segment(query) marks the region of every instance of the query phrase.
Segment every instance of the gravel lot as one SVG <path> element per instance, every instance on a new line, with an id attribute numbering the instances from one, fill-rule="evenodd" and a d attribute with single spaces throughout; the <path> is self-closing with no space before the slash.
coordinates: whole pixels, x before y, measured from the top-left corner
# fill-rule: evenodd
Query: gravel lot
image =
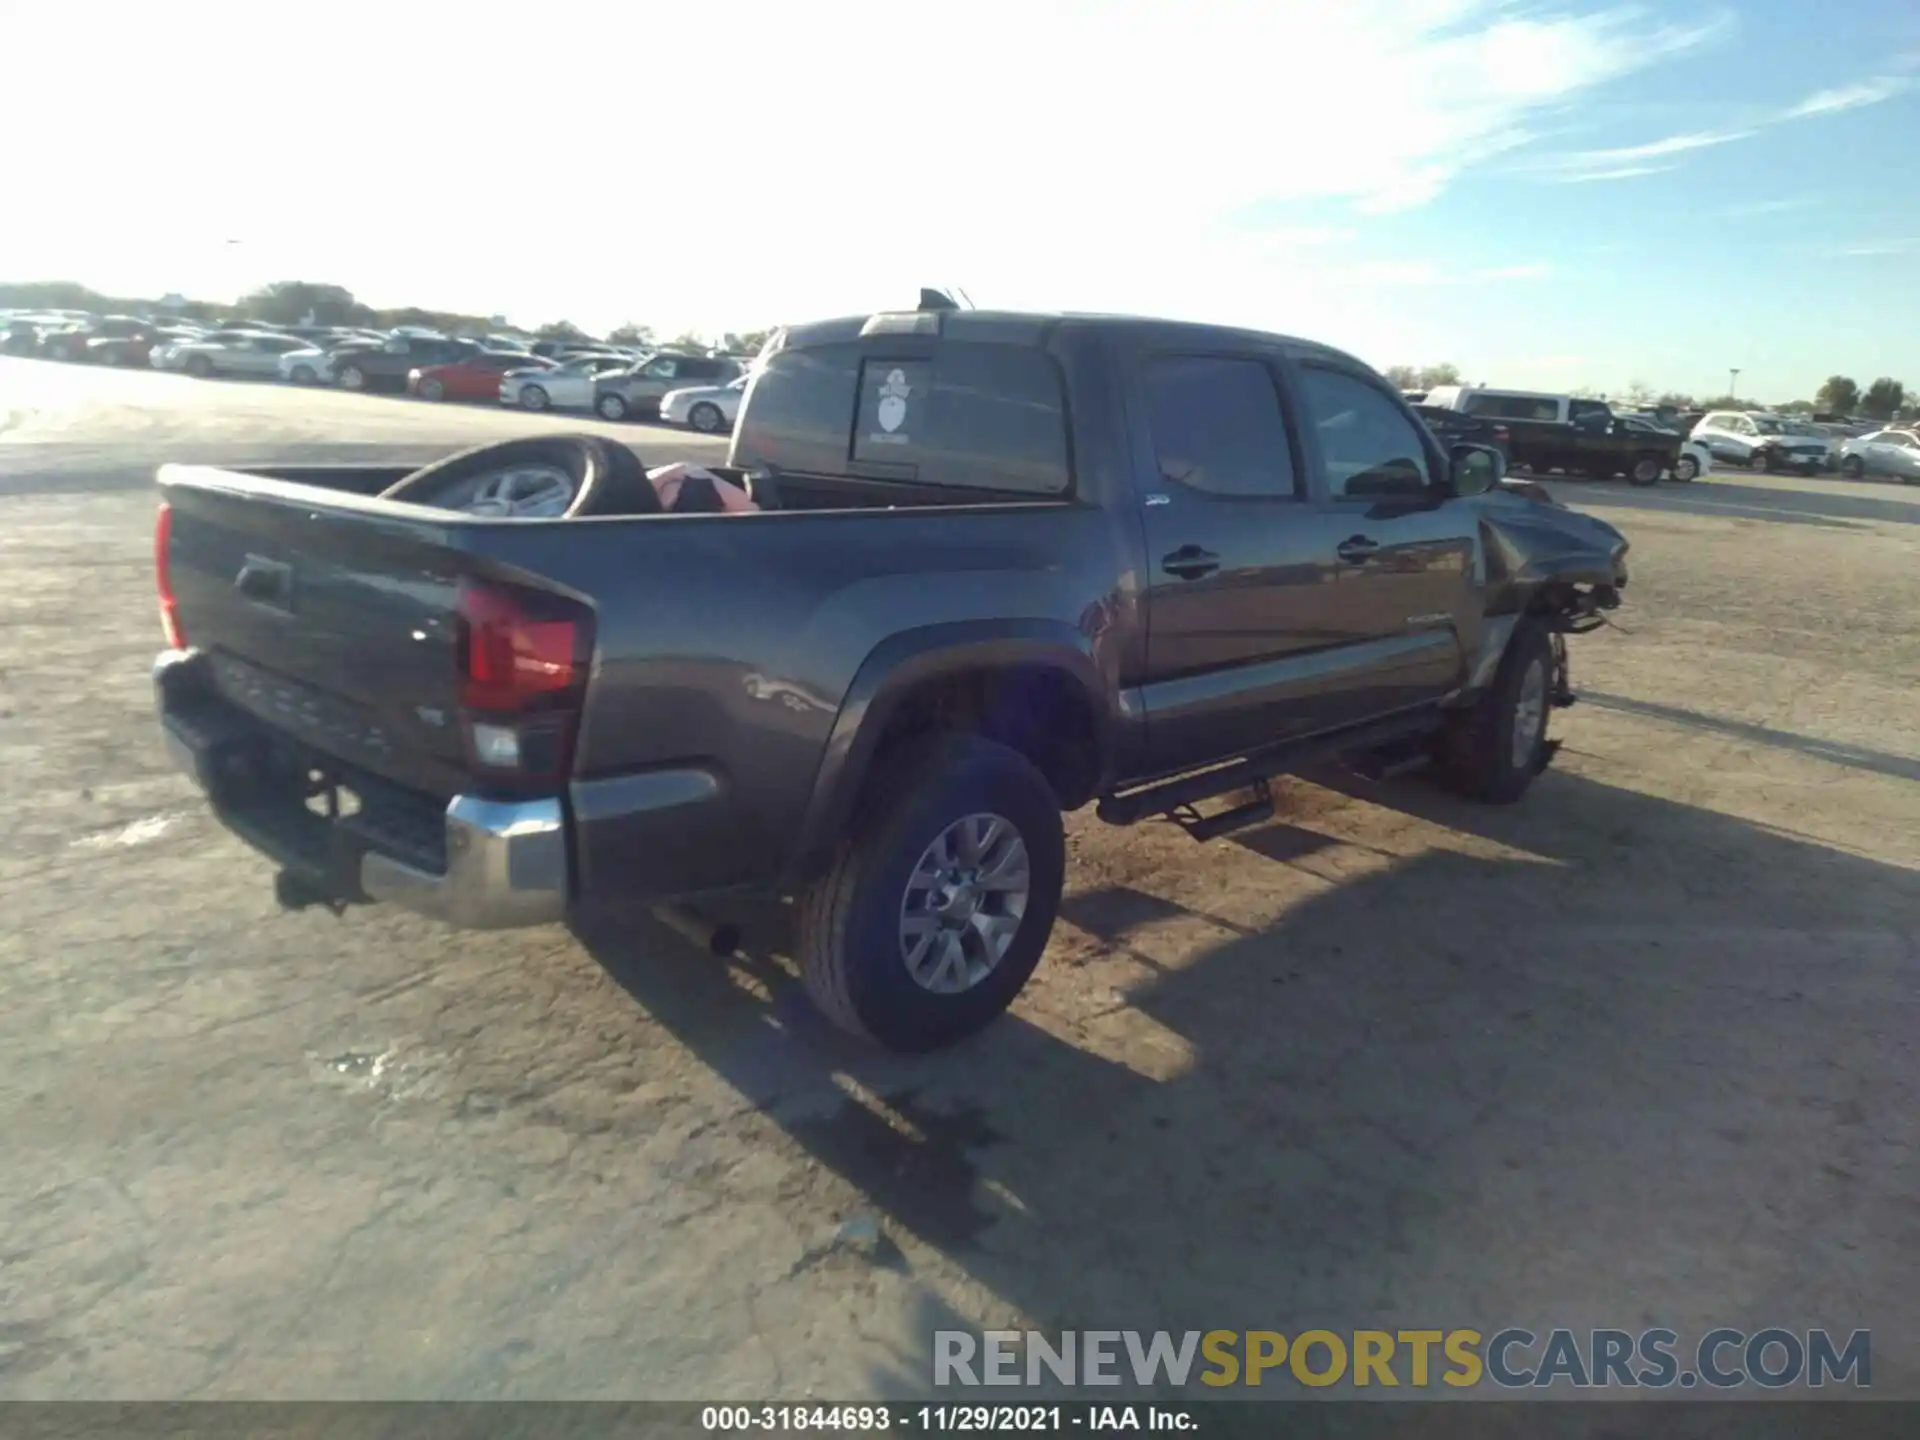
<path id="1" fill-rule="evenodd" d="M 1076 816 L 1069 895 L 1050 955 L 1016 1013 L 961 1050 L 914 1062 L 877 1056 L 822 1030 L 787 978 L 776 916 L 760 917 L 744 960 L 717 963 L 646 920 L 617 933 L 460 935 L 393 913 L 277 914 L 266 864 L 215 828 L 158 751 L 145 667 L 160 643 L 150 576 L 153 461 L 433 453 L 534 429 L 608 429 L 653 461 L 716 454 L 713 443 L 661 429 L 4 360 L 0 379 L 0 875 L 11 919 L 0 941 L 0 1397 L 857 1397 L 918 1391 L 936 1326 L 1349 1328 L 1367 1326 L 1872 1327 L 1876 1392 L 1920 1397 L 1917 985 L 1920 980 L 1920 491 L 1820 480 L 1720 477 L 1686 487 L 1556 486 L 1626 528 L 1636 550 L 1622 629 L 1574 642 L 1580 706 L 1555 718 L 1566 749 L 1521 807 L 1475 810 L 1410 779 L 1379 790 L 1333 773 L 1283 786 L 1283 820 L 1203 847 L 1162 825 L 1117 832 Z M 835 1243 L 846 1220 L 878 1224 L 878 1246 Z"/>

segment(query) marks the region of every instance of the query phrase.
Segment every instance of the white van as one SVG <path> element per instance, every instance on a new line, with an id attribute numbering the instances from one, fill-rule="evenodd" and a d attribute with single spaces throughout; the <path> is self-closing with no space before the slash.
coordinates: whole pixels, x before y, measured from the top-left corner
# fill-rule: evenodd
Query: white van
<path id="1" fill-rule="evenodd" d="M 1605 401 L 1544 392 L 1533 392 L 1452 385 L 1436 387 L 1428 392 L 1424 404 L 1501 421 L 1529 421 L 1565 424 L 1584 414 L 1612 415 L 1611 407 Z"/>

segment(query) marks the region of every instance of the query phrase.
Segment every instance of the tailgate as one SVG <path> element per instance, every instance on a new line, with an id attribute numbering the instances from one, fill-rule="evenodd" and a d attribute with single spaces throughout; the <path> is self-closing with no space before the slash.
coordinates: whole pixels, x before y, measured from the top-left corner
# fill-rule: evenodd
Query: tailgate
<path id="1" fill-rule="evenodd" d="M 185 643 L 208 653 L 211 679 L 224 699 L 316 749 L 405 785 L 437 795 L 455 794 L 467 768 L 458 724 L 460 627 L 456 596 L 464 561 L 435 524 L 370 513 L 351 498 L 221 472 L 163 472 L 163 497 L 170 507 L 166 561 Z"/>

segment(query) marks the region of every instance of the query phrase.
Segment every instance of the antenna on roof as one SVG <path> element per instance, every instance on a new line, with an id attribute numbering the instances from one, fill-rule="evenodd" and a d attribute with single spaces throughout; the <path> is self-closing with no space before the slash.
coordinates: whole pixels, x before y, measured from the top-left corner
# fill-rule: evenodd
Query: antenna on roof
<path id="1" fill-rule="evenodd" d="M 954 291 L 959 297 L 967 309 L 971 310 L 977 308 L 966 291 L 962 287 L 954 286 Z"/>
<path id="2" fill-rule="evenodd" d="M 923 287 L 920 292 L 918 309 L 922 311 L 953 311 L 960 308 L 951 297 L 939 290 Z"/>

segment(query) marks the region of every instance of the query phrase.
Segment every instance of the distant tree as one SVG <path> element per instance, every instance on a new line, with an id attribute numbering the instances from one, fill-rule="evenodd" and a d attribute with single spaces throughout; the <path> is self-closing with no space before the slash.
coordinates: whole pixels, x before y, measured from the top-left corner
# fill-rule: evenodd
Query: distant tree
<path id="1" fill-rule="evenodd" d="M 731 354 L 742 355 L 757 354 L 768 338 L 771 332 L 767 330 L 753 330 L 744 332 L 727 332 L 722 339 L 722 347 Z"/>
<path id="2" fill-rule="evenodd" d="M 1709 410 L 1750 408 L 1740 399 L 1730 394 L 1724 394 L 1711 397 L 1700 402 L 1701 408 Z"/>
<path id="3" fill-rule="evenodd" d="M 1899 381 L 1886 376 L 1875 380 L 1867 387 L 1860 408 L 1867 417 L 1879 420 L 1890 420 L 1901 409 L 1906 397 L 1905 386 Z"/>
<path id="4" fill-rule="evenodd" d="M 1846 415 L 1852 415 L 1859 405 L 1861 398 L 1859 387 L 1853 379 L 1843 375 L 1836 374 L 1827 378 L 1816 393 L 1814 403 L 1816 408 L 1822 411 Z"/>
<path id="5" fill-rule="evenodd" d="M 1460 372 L 1457 366 L 1448 361 L 1422 367 L 1418 373 L 1418 385 L 1408 388 L 1428 389 L 1460 383 Z"/>
<path id="6" fill-rule="evenodd" d="M 651 345 L 655 336 L 651 326 L 629 322 L 610 332 L 608 338 L 610 343 L 637 347 Z"/>
<path id="7" fill-rule="evenodd" d="M 586 332 L 571 322 L 565 319 L 541 325 L 535 333 L 542 339 L 565 340 L 586 339 Z"/>
<path id="8" fill-rule="evenodd" d="M 241 298 L 239 309 L 243 317 L 278 324 L 308 323 L 332 325 L 346 324 L 357 307 L 354 295 L 342 286 L 303 281 L 282 281 L 268 285 Z"/>
<path id="9" fill-rule="evenodd" d="M 1662 392 L 1656 399 L 1656 405 L 1683 410 L 1698 408 L 1693 396 L 1680 392 Z"/>
<path id="10" fill-rule="evenodd" d="M 689 330 L 680 334 L 667 343 L 667 348 L 678 350 L 705 350 L 711 347 L 711 342 L 705 337 L 696 332 Z"/>
<path id="11" fill-rule="evenodd" d="M 1804 400 L 1791 400 L 1776 407 L 1776 412 L 1781 414 L 1808 415 L 1813 414 L 1816 408 L 1812 401 Z"/>
<path id="12" fill-rule="evenodd" d="M 1412 365 L 1398 364 L 1386 368 L 1382 375 L 1398 390 L 1413 390 L 1422 388 L 1419 383 L 1420 370 Z"/>
<path id="13" fill-rule="evenodd" d="M 1659 402 L 1655 391 L 1651 385 L 1643 380 L 1635 380 L 1630 382 L 1623 394 L 1628 403 L 1640 408 L 1645 408 Z"/>
<path id="14" fill-rule="evenodd" d="M 1591 386 L 1582 386 L 1571 389 L 1566 393 L 1575 398 L 1592 399 L 1605 399 L 1601 392 Z"/>

